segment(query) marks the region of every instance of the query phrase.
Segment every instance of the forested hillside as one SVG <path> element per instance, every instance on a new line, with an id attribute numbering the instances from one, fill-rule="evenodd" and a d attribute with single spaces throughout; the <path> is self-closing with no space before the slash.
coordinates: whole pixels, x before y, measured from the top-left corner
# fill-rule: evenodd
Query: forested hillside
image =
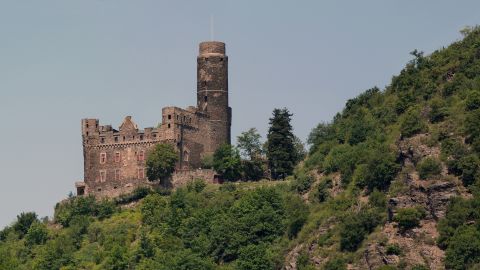
<path id="1" fill-rule="evenodd" d="M 133 194 L 111 201 L 96 201 L 90 197 L 72 198 L 56 206 L 54 221 L 40 220 L 32 213 L 21 214 L 13 224 L 0 231 L 0 269 L 116 269 L 327 269 L 480 269 L 480 27 L 462 29 L 463 39 L 427 56 L 416 50 L 412 52 L 412 59 L 385 89 L 372 88 L 347 102 L 343 111 L 337 114 L 331 122 L 318 124 L 309 136 L 310 151 L 307 156 L 286 179 L 254 181 L 240 181 L 218 185 L 206 185 L 200 179 L 174 191 L 139 189 Z M 283 171 L 273 178 L 284 178 Z"/>

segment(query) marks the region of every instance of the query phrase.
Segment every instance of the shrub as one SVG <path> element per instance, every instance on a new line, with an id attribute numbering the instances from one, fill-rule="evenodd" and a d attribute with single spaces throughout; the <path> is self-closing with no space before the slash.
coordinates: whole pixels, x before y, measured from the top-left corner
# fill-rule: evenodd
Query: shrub
<path id="1" fill-rule="evenodd" d="M 55 222 L 57 222 L 66 227 L 68 227 L 73 218 L 77 216 L 89 216 L 101 218 L 106 218 L 112 215 L 117 209 L 115 205 L 112 201 L 106 200 L 99 202 L 96 201 L 95 197 L 91 196 L 87 196 L 85 197 L 75 197 L 67 201 L 62 203 L 58 203 L 55 208 L 54 218 Z"/>
<path id="2" fill-rule="evenodd" d="M 273 263 L 269 257 L 267 247 L 266 245 L 249 245 L 239 250 L 240 252 L 239 257 L 237 263 L 237 268 L 241 270 L 252 270 L 250 269 L 267 270 L 274 269 Z"/>
<path id="3" fill-rule="evenodd" d="M 430 102 L 430 108 L 429 117 L 431 122 L 434 123 L 442 121 L 447 115 L 448 117 L 448 111 L 445 103 L 443 99 L 439 98 L 433 98 Z"/>
<path id="4" fill-rule="evenodd" d="M 370 193 L 369 198 L 369 204 L 373 206 L 374 207 L 382 208 L 382 209 L 386 207 L 387 203 L 387 199 L 385 194 L 382 192 L 376 189 L 375 189 Z"/>
<path id="5" fill-rule="evenodd" d="M 192 191 L 196 191 L 194 192 L 199 193 L 203 191 L 207 185 L 203 179 L 196 179 L 187 183 L 187 190 Z"/>
<path id="6" fill-rule="evenodd" d="M 12 225 L 13 229 L 20 237 L 21 239 L 27 233 L 30 227 L 33 223 L 38 221 L 37 216 L 37 214 L 33 212 L 25 212 L 27 213 L 22 213 L 19 215 L 17 215 L 17 221 Z"/>
<path id="7" fill-rule="evenodd" d="M 397 244 L 391 244 L 386 247 L 386 253 L 389 255 L 400 255 L 401 253 L 401 249 L 399 245 Z"/>
<path id="8" fill-rule="evenodd" d="M 315 194 L 314 192 L 315 199 L 319 202 L 325 202 L 330 196 L 330 194 L 329 189 L 332 188 L 332 179 L 327 177 L 328 178 L 324 178 L 318 185 Z"/>
<path id="9" fill-rule="evenodd" d="M 346 261 L 342 258 L 337 256 L 331 259 L 325 264 L 323 269 L 326 270 L 347 270 L 347 266 Z"/>
<path id="10" fill-rule="evenodd" d="M 115 202 L 118 204 L 126 204 L 135 201 L 137 201 L 145 197 L 153 191 L 148 187 L 137 187 L 132 193 L 128 194 L 124 194 L 115 199 Z"/>
<path id="11" fill-rule="evenodd" d="M 400 167 L 395 161 L 394 156 L 387 152 L 379 152 L 374 153 L 368 162 L 365 173 L 364 178 L 365 183 L 368 189 L 371 191 L 375 189 L 384 190 L 388 188 L 391 182 L 395 177 Z"/>
<path id="12" fill-rule="evenodd" d="M 467 269 L 474 264 L 480 262 L 480 233 L 475 227 L 471 226 L 462 226 L 456 231 L 451 240 L 446 251 L 445 261 L 445 265 L 447 269 L 451 269 L 460 270 Z"/>
<path id="13" fill-rule="evenodd" d="M 479 168 L 480 162 L 479 158 L 475 155 L 472 154 L 461 158 L 459 162 L 459 166 L 462 173 L 461 178 L 464 185 L 464 186 L 468 186 L 474 183 L 477 176 L 479 172 Z"/>
<path id="14" fill-rule="evenodd" d="M 475 110 L 480 108 L 480 91 L 470 91 L 467 96 L 466 101 L 466 109 L 469 111 Z"/>
<path id="15" fill-rule="evenodd" d="M 428 157 L 423 159 L 417 164 L 417 168 L 419 175 L 421 179 L 426 179 L 430 177 L 439 175 L 441 173 L 441 169 L 442 169 L 440 161 L 437 159 L 432 157 Z"/>
<path id="16" fill-rule="evenodd" d="M 242 167 L 243 177 L 245 180 L 256 181 L 262 179 L 264 175 L 264 170 L 262 161 L 257 159 L 252 159 L 254 160 L 242 160 Z"/>
<path id="17" fill-rule="evenodd" d="M 371 233 L 381 220 L 381 218 L 379 214 L 373 210 L 361 210 L 357 215 L 351 215 L 347 216 L 342 225 L 340 232 L 340 244 L 341 250 L 351 251 L 355 251 L 359 246 L 362 242 L 367 234 Z"/>
<path id="18" fill-rule="evenodd" d="M 201 168 L 208 169 L 212 169 L 213 167 L 213 155 L 205 155 L 201 160 Z"/>
<path id="19" fill-rule="evenodd" d="M 399 228 L 403 231 L 419 226 L 420 222 L 420 221 L 424 216 L 424 212 L 421 210 L 417 208 L 402 208 L 398 210 L 398 211 L 394 218 L 394 220 L 399 223 L 398 224 Z"/>
<path id="20" fill-rule="evenodd" d="M 213 166 L 216 171 L 226 180 L 235 181 L 239 179 L 241 175 L 241 161 L 239 153 L 237 149 L 232 146 L 227 144 L 222 144 L 215 152 L 213 158 L 214 159 Z"/>
<path id="21" fill-rule="evenodd" d="M 314 179 L 312 175 L 303 171 L 297 172 L 292 183 L 292 186 L 295 191 L 301 194 L 302 194 L 309 190 L 311 186 L 314 181 Z"/>
<path id="22" fill-rule="evenodd" d="M 410 137 L 418 133 L 425 131 L 426 127 L 426 125 L 420 115 L 420 110 L 415 108 L 411 108 L 405 113 L 400 121 L 400 130 L 403 138 L 404 137 Z"/>
<path id="23" fill-rule="evenodd" d="M 30 227 L 26 235 L 25 234 L 26 243 L 28 246 L 39 245 L 43 244 L 47 241 L 48 235 L 48 231 L 45 225 L 45 224 L 38 222 L 34 222 Z"/>

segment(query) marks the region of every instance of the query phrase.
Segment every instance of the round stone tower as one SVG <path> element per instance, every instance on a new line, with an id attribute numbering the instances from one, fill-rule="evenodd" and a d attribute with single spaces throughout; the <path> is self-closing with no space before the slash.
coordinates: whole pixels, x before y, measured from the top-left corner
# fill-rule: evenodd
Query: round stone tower
<path id="1" fill-rule="evenodd" d="M 200 42 L 199 49 L 199 54 L 197 58 L 197 102 L 198 110 L 206 114 L 209 122 L 209 134 L 204 134 L 210 138 L 210 143 L 207 152 L 213 152 L 222 144 L 226 143 L 230 144 L 231 112 L 228 100 L 228 58 L 225 52 L 225 43 L 216 41 Z"/>

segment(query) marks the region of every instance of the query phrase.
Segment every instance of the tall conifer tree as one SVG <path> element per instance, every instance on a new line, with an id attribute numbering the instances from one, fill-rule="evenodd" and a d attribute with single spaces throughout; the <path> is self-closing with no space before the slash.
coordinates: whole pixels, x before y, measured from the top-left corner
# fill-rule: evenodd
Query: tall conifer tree
<path id="1" fill-rule="evenodd" d="M 292 132 L 292 127 L 290 123 L 292 114 L 291 115 L 287 108 L 281 109 L 274 109 L 272 118 L 270 118 L 270 126 L 267 137 L 267 156 L 272 178 L 275 179 L 280 179 L 284 178 L 292 173 L 297 159 L 294 144 L 294 136 Z"/>

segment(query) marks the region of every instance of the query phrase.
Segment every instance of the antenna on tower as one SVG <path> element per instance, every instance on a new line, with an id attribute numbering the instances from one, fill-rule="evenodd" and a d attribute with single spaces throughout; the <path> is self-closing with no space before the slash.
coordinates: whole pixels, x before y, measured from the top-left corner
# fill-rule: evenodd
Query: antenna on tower
<path id="1" fill-rule="evenodd" d="M 210 17 L 210 37 L 211 41 L 214 41 L 214 18 L 212 14 Z"/>

